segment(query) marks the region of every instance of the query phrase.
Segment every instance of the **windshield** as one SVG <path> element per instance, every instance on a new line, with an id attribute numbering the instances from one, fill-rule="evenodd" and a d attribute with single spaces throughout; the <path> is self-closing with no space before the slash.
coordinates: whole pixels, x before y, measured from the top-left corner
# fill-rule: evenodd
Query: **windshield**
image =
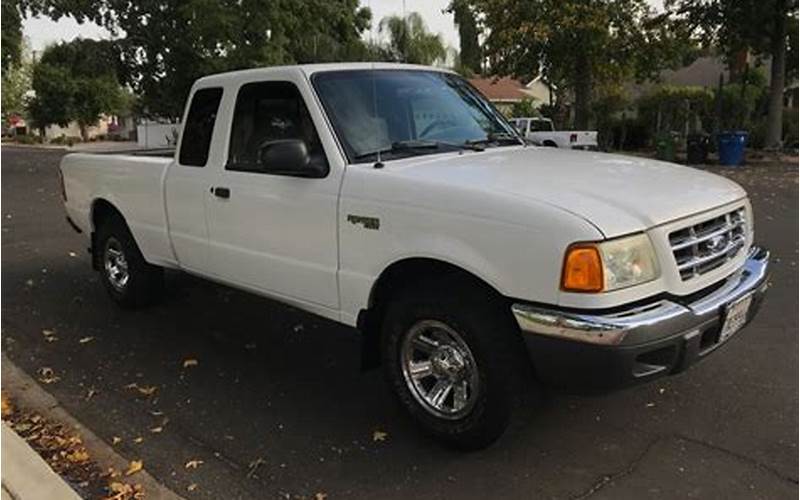
<path id="1" fill-rule="evenodd" d="M 441 148 L 456 148 L 481 144 L 486 147 L 521 143 L 515 131 L 495 108 L 477 91 L 462 78 L 453 74 L 431 71 L 409 70 L 358 70 L 325 72 L 314 74 L 312 81 L 337 134 L 342 142 L 351 161 L 371 160 L 380 152 L 383 159 L 434 153 Z"/>

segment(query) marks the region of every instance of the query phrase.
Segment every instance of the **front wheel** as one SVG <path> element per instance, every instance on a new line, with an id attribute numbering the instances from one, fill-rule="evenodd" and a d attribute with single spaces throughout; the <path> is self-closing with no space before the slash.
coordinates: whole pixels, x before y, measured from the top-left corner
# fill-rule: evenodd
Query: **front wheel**
<path id="1" fill-rule="evenodd" d="M 523 347 L 518 332 L 501 305 L 478 294 L 455 297 L 450 289 L 450 297 L 408 295 L 394 300 L 388 306 L 383 329 L 383 364 L 387 378 L 401 404 L 423 430 L 448 445 L 467 450 L 484 448 L 498 439 L 507 428 L 524 367 L 520 362 Z"/>
<path id="2" fill-rule="evenodd" d="M 160 298 L 163 286 L 163 269 L 147 263 L 143 257 L 125 222 L 119 216 L 112 216 L 101 223 L 96 236 L 96 252 L 103 283 L 110 297 L 121 306 L 128 308 L 139 307 L 153 303 Z"/>

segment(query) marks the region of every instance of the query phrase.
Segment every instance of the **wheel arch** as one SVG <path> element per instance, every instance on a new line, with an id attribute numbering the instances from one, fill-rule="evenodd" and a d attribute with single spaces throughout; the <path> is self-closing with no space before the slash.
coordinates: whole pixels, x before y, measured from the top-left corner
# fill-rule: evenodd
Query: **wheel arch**
<path id="1" fill-rule="evenodd" d="M 440 259 L 428 257 L 406 257 L 391 263 L 382 271 L 371 287 L 367 307 L 358 312 L 357 327 L 362 332 L 362 368 L 367 369 L 374 368 L 380 365 L 380 334 L 385 308 L 392 295 L 410 286 L 423 286 L 427 283 L 439 282 L 443 280 L 452 280 L 456 286 L 473 287 L 499 300 L 505 300 L 504 296 L 486 280 L 461 266 Z"/>
<path id="2" fill-rule="evenodd" d="M 93 200 L 91 205 L 89 218 L 91 230 L 91 245 L 92 265 L 95 270 L 99 270 L 99 258 L 100 254 L 96 240 L 97 236 L 97 231 L 100 225 L 104 221 L 111 217 L 116 216 L 120 218 L 130 231 L 127 221 L 122 213 L 112 202 L 105 198 L 100 197 Z"/>

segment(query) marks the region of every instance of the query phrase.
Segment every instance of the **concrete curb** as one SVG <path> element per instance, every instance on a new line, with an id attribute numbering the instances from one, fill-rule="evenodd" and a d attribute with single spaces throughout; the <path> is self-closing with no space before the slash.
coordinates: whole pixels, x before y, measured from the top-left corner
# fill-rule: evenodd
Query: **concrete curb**
<path id="1" fill-rule="evenodd" d="M 2 386 L 22 407 L 40 414 L 44 417 L 74 428 L 81 436 L 85 447 L 93 458 L 104 465 L 110 465 L 120 471 L 125 471 L 129 465 L 129 460 L 118 454 L 115 450 L 69 414 L 58 402 L 55 398 L 45 391 L 31 378 L 18 367 L 3 353 L 1 367 Z M 147 499 L 164 500 L 183 500 L 183 498 L 161 484 L 143 469 L 130 479 L 143 486 Z M 5 488 L 7 474 L 5 441 L 6 437 L 4 425 L 3 430 L 3 484 Z M 13 496 L 10 498 L 72 498 L 55 495 L 29 496 L 24 493 L 19 496 Z M 31 449 L 32 453 L 37 454 Z"/>
<path id="2" fill-rule="evenodd" d="M 10 426 L 2 422 L 2 463 L 3 467 L 2 482 L 3 490 L 13 499 L 26 499 L 47 498 L 69 500 L 79 500 L 80 498 L 60 476 L 52 470 L 44 460 L 18 435 L 11 430 Z"/>

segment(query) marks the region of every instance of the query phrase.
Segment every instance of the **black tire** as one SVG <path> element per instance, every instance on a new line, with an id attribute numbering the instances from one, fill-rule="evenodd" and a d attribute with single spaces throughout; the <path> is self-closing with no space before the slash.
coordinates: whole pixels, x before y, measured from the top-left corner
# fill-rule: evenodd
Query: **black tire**
<path id="1" fill-rule="evenodd" d="M 112 214 L 101 222 L 97 230 L 94 251 L 98 269 L 101 275 L 101 279 L 110 297 L 120 306 L 126 308 L 137 308 L 152 304 L 158 301 L 161 297 L 163 289 L 163 268 L 146 263 L 125 221 L 118 214 Z M 127 278 L 124 282 L 111 276 L 119 276 L 119 273 L 112 273 L 107 263 L 112 249 L 121 253 L 122 259 L 126 267 Z M 116 263 L 120 262 L 117 257 Z"/>
<path id="2" fill-rule="evenodd" d="M 519 398 L 525 391 L 524 384 L 533 382 L 530 367 L 519 331 L 507 306 L 500 298 L 473 284 L 461 282 L 444 284 L 401 292 L 388 303 L 382 327 L 382 362 L 387 380 L 401 405 L 424 432 L 449 446 L 463 450 L 483 449 L 498 440 L 507 427 L 514 408 L 523 398 Z M 444 324 L 459 335 L 467 346 L 477 366 L 478 383 L 474 402 L 466 414 L 446 418 L 432 413 L 431 405 L 422 401 L 421 391 L 414 388 L 414 382 L 409 381 L 408 369 L 404 372 L 404 339 L 425 324 Z"/>

